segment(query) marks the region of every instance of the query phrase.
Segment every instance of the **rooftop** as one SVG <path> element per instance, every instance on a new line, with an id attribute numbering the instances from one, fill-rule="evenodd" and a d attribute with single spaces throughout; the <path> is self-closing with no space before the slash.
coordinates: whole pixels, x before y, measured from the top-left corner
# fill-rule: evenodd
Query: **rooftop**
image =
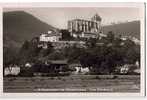
<path id="1" fill-rule="evenodd" d="M 79 18 L 71 20 L 72 21 L 101 21 L 103 19 L 97 14 L 96 14 L 90 19 L 92 20 L 83 19 L 79 19 Z"/>
<path id="2" fill-rule="evenodd" d="M 48 62 L 52 64 L 67 64 L 67 60 L 49 60 Z"/>

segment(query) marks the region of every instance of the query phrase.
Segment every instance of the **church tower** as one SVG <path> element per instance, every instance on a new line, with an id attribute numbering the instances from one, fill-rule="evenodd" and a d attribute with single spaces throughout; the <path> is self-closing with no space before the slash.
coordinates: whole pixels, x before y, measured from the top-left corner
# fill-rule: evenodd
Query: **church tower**
<path id="1" fill-rule="evenodd" d="M 98 33 L 101 31 L 101 24 L 102 18 L 97 14 L 95 14 L 91 19 L 91 20 L 93 23 L 92 31 Z"/>
<path id="2" fill-rule="evenodd" d="M 92 21 L 97 22 L 101 22 L 102 19 L 101 18 L 98 14 L 95 14 L 91 19 Z"/>

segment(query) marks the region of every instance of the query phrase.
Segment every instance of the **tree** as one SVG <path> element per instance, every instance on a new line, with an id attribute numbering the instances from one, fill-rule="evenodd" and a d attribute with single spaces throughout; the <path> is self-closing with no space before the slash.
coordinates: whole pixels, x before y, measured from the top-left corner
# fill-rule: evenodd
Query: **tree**
<path id="1" fill-rule="evenodd" d="M 92 53 L 86 52 L 84 54 L 80 56 L 80 62 L 83 68 L 84 67 L 89 67 L 90 69 L 91 65 L 93 68 L 96 63 L 96 56 L 91 54 Z"/>
<path id="2" fill-rule="evenodd" d="M 47 59 L 52 60 L 61 60 L 65 59 L 64 54 L 63 56 L 62 52 L 58 52 L 56 51 L 52 53 L 47 56 Z"/>
<path id="3" fill-rule="evenodd" d="M 107 35 L 107 39 L 109 43 L 110 41 L 112 43 L 115 37 L 113 32 L 111 31 L 109 31 Z"/>
<path id="4" fill-rule="evenodd" d="M 71 38 L 70 33 L 68 30 L 63 29 L 59 31 L 62 33 L 62 39 L 65 40 L 71 40 L 72 36 Z"/>
<path id="5" fill-rule="evenodd" d="M 23 64 L 27 62 L 35 62 L 35 59 L 36 61 L 39 57 L 43 57 L 48 56 L 52 51 L 53 53 L 53 47 L 51 42 L 49 42 L 45 45 L 47 45 L 47 48 L 46 49 L 39 47 L 38 46 L 38 42 L 32 41 L 28 42 L 30 41 L 25 41 L 21 48 L 19 53 L 20 57 L 20 61 L 22 65 Z"/>
<path id="6" fill-rule="evenodd" d="M 63 55 L 66 59 L 69 59 L 67 60 L 71 63 L 79 63 L 80 56 L 81 56 L 84 51 L 84 48 L 80 48 L 79 45 L 78 47 L 76 43 L 71 46 L 68 46 L 62 49 L 61 51 Z"/>
<path id="7" fill-rule="evenodd" d="M 29 41 L 25 41 L 20 49 L 18 54 L 20 59 L 20 64 L 24 64 L 27 60 L 29 57 L 28 55 L 29 51 L 30 45 Z"/>
<path id="8" fill-rule="evenodd" d="M 14 50 L 14 48 L 10 48 L 4 47 L 3 54 L 3 63 L 4 67 L 7 67 L 11 64 L 15 64 L 13 63 L 17 64 L 19 59 L 18 58 L 18 54 L 17 56 L 18 51 L 16 51 L 16 47 Z"/>
<path id="9" fill-rule="evenodd" d="M 51 42 L 48 42 L 46 43 L 47 47 L 46 49 L 42 48 L 39 53 L 38 52 L 39 57 L 45 57 L 51 54 L 54 50 L 53 46 Z"/>
<path id="10" fill-rule="evenodd" d="M 125 51 L 124 56 L 125 54 L 125 59 L 124 57 L 125 63 L 131 64 L 133 64 L 137 61 L 140 61 L 140 45 L 137 45 L 132 41 L 128 39 L 129 40 L 126 40 L 123 47 Z"/>
<path id="11" fill-rule="evenodd" d="M 88 48 L 92 48 L 96 47 L 97 39 L 93 38 L 91 38 L 86 41 L 86 45 Z"/>

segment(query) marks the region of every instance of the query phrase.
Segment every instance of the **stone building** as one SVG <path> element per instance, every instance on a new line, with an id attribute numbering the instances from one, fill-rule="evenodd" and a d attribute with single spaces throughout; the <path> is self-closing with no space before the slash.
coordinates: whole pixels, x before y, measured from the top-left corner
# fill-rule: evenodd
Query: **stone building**
<path id="1" fill-rule="evenodd" d="M 100 33 L 101 29 L 101 20 L 102 20 L 100 16 L 97 14 L 95 15 L 90 19 L 92 20 L 77 19 L 72 20 L 68 21 L 68 29 L 71 34 L 73 37 L 77 37 L 90 38 L 90 37 L 94 38 L 99 35 L 97 34 Z"/>

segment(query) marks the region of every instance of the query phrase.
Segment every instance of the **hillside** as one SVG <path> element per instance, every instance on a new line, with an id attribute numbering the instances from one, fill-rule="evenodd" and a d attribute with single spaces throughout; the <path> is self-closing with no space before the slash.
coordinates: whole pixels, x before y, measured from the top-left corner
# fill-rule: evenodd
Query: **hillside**
<path id="1" fill-rule="evenodd" d="M 106 33 L 110 32 L 108 31 L 112 31 L 116 34 L 115 35 L 130 36 L 133 36 L 137 38 L 138 39 L 140 39 L 140 21 L 131 21 L 133 22 L 129 22 L 117 24 L 105 26 L 101 27 L 103 28 L 103 32 Z"/>
<path id="2" fill-rule="evenodd" d="M 29 40 L 36 36 L 37 36 L 41 33 L 49 31 L 50 30 L 57 31 L 59 30 L 41 21 L 35 17 L 30 14 L 23 11 L 15 11 L 13 12 L 4 12 L 3 15 L 3 56 L 4 54 L 3 58 L 4 64 L 6 64 L 12 62 L 16 58 L 17 54 L 17 53 L 25 40 Z"/>
<path id="3" fill-rule="evenodd" d="M 4 42 L 4 46 L 8 47 L 9 46 L 12 44 L 19 47 L 25 40 L 29 40 L 43 32 L 47 32 L 48 30 L 52 30 L 56 31 L 57 29 L 41 21 L 35 17 L 30 14 L 23 11 L 15 11 L 11 12 L 4 12 L 3 15 L 3 30 L 4 38 L 3 36 Z"/>

